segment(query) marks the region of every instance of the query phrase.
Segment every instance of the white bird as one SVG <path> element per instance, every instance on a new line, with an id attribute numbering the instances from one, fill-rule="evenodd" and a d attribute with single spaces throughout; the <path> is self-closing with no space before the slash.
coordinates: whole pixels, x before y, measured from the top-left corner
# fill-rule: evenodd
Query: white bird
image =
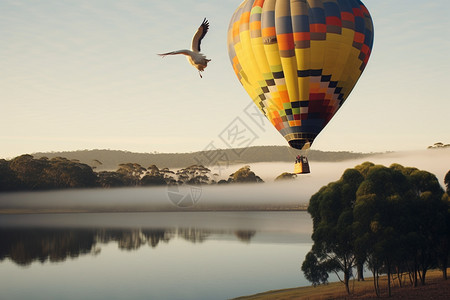
<path id="1" fill-rule="evenodd" d="M 207 67 L 207 65 L 211 60 L 206 58 L 204 54 L 200 53 L 201 49 L 200 47 L 202 39 L 204 38 L 209 29 L 209 21 L 205 18 L 202 23 L 193 37 L 192 42 L 191 50 L 184 49 L 161 54 L 157 54 L 163 57 L 167 55 L 173 55 L 182 54 L 186 56 L 191 65 L 193 65 L 199 72 L 200 77 L 202 78 L 201 72 Z"/>

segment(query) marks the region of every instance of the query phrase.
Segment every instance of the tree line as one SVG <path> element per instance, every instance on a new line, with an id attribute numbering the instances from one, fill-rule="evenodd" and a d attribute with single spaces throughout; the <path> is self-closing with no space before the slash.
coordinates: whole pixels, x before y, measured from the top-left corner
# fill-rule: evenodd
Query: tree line
<path id="1" fill-rule="evenodd" d="M 307 279 L 315 285 L 327 282 L 328 274 L 334 272 L 344 284 L 350 294 L 349 281 L 356 269 L 358 280 L 364 280 L 363 272 L 364 268 L 372 271 L 375 294 L 380 296 L 379 274 L 386 274 L 388 278 L 388 294 L 391 295 L 391 281 L 395 281 L 401 286 L 408 282 L 413 286 L 425 284 L 427 271 L 432 268 L 440 268 L 446 280 L 450 249 L 450 202 L 449 198 L 450 170 L 446 175 L 444 181 L 447 188 L 445 192 L 434 175 L 426 171 L 394 164 L 389 167 L 366 162 L 344 172 L 340 179 L 323 187 L 311 197 L 308 209 L 313 221 L 313 246 L 302 264 L 302 269 Z"/>
<path id="2" fill-rule="evenodd" d="M 450 148 L 450 144 L 445 144 L 441 142 L 438 142 L 430 146 L 428 146 L 428 149 L 435 149 Z"/>
<path id="3" fill-rule="evenodd" d="M 155 164 L 146 168 L 137 163 L 121 163 L 116 171 L 105 171 L 95 172 L 93 167 L 81 162 L 61 157 L 48 158 L 44 157 L 36 159 L 31 155 L 25 154 L 10 160 L 0 159 L 0 191 L 37 190 L 63 189 L 70 188 L 88 188 L 101 187 L 105 188 L 114 187 L 142 186 L 196 184 L 217 184 L 247 182 L 264 182 L 261 178 L 251 171 L 249 166 L 244 166 L 229 176 L 227 180 L 219 180 L 219 174 L 212 174 L 211 170 L 201 165 L 193 165 L 175 172 L 167 168 L 159 169 Z"/>

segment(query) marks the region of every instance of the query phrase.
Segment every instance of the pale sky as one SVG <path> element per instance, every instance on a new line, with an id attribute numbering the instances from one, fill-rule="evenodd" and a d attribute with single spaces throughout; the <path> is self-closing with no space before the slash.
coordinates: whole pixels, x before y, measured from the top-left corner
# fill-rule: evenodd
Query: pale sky
<path id="1" fill-rule="evenodd" d="M 229 61 L 227 50 L 227 30 L 231 16 L 242 0 L 203 1 L 199 0 L 162 1 L 150 0 L 88 0 L 0 0 L 0 158 L 11 158 L 21 154 L 42 151 L 65 151 L 85 149 L 113 149 L 137 152 L 186 152 L 234 146 L 287 145 L 286 141 L 268 121 L 257 124 L 260 120 L 252 112 L 251 100 L 236 78 Z M 437 142 L 450 143 L 450 96 L 448 92 L 450 63 L 450 0 L 364 0 L 374 20 L 375 38 L 372 56 L 364 73 L 344 105 L 314 142 L 312 149 L 338 151 L 373 152 L 423 149 Z M 155 54 L 190 47 L 191 38 L 205 16 L 210 22 L 210 30 L 202 44 L 202 52 L 212 59 L 201 80 L 197 72 L 182 55 L 162 58 Z M 247 137 L 239 139 L 230 139 L 227 132 L 235 128 L 246 129 Z"/>

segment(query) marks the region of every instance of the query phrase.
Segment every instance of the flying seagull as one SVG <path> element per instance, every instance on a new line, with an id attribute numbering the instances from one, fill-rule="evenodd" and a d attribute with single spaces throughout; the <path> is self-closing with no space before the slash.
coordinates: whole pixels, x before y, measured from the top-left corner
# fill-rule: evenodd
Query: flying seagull
<path id="1" fill-rule="evenodd" d="M 188 60 L 199 72 L 200 77 L 202 78 L 201 72 L 206 68 L 209 61 L 212 61 L 206 58 L 206 56 L 200 53 L 201 49 L 200 47 L 202 39 L 204 38 L 209 29 L 209 21 L 205 18 L 195 34 L 192 40 L 192 45 L 190 50 L 185 49 L 161 54 L 157 54 L 163 57 L 167 55 L 174 55 L 181 54 L 186 55 Z"/>

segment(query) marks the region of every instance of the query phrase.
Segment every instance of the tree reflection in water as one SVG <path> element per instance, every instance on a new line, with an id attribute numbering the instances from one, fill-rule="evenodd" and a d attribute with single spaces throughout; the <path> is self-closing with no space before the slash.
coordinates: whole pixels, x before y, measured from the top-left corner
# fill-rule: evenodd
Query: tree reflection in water
<path id="1" fill-rule="evenodd" d="M 117 242 L 119 249 L 126 250 L 136 250 L 143 246 L 147 244 L 153 248 L 157 246 L 161 241 L 166 243 L 170 240 L 171 236 L 170 231 L 159 229 L 123 229 L 103 229 L 97 231 L 96 239 L 95 240 L 102 243 Z"/>
<path id="2" fill-rule="evenodd" d="M 47 261 L 54 262 L 64 261 L 68 258 L 74 258 L 84 254 L 88 254 L 92 252 L 96 243 L 95 237 L 96 235 L 94 230 L 80 229 L 76 230 L 52 229 L 35 229 L 22 228 L 18 229 L 0 229 L 0 260 L 4 260 L 5 258 L 9 258 L 17 264 L 25 266 L 31 264 L 34 260 L 43 263 Z"/>
<path id="3" fill-rule="evenodd" d="M 236 231 L 235 234 L 240 241 L 247 243 L 249 243 L 251 239 L 256 233 L 256 231 L 246 231 L 238 230 L 240 231 Z"/>
<path id="4" fill-rule="evenodd" d="M 8 259 L 21 266 L 27 266 L 34 262 L 48 262 L 52 263 L 64 261 L 69 258 L 75 258 L 81 255 L 96 255 L 100 253 L 99 244 L 103 244 L 114 242 L 118 244 L 119 249 L 130 251 L 136 250 L 147 245 L 154 249 L 161 242 L 167 243 L 177 236 L 193 243 L 204 242 L 211 234 L 231 234 L 231 232 L 220 230 L 215 231 L 196 228 L 150 229 L 73 229 L 23 228 L 4 228 L 0 230 L 0 261 Z M 240 241 L 248 243 L 255 234 L 255 231 L 244 231 L 241 230 L 233 232 Z"/>

